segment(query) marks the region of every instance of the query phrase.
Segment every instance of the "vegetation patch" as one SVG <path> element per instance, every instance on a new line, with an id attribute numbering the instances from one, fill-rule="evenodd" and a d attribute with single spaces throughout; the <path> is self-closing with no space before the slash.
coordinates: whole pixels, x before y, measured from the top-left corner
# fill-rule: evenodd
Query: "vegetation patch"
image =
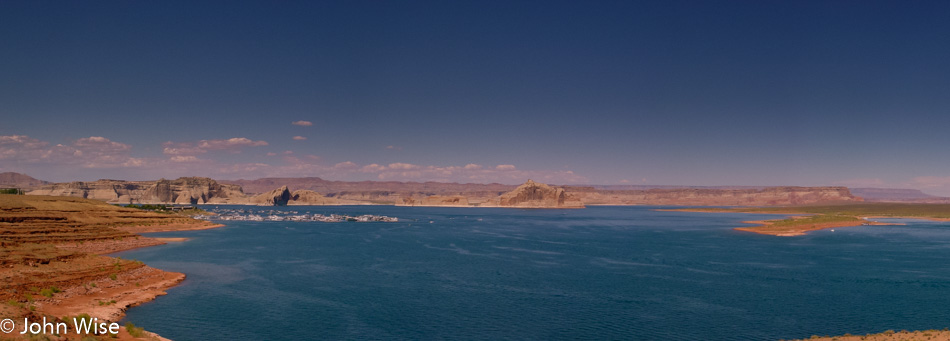
<path id="1" fill-rule="evenodd" d="M 125 324 L 125 327 L 128 333 L 132 336 L 136 338 L 139 338 L 144 336 L 144 328 L 138 327 L 136 327 L 133 323 L 129 322 Z"/>
<path id="2" fill-rule="evenodd" d="M 854 216 L 842 215 L 833 214 L 835 215 L 817 215 L 805 217 L 783 219 L 783 220 L 772 221 L 768 226 L 775 227 L 788 227 L 806 225 L 814 225 L 830 223 L 847 222 L 859 222 L 862 220 Z"/>

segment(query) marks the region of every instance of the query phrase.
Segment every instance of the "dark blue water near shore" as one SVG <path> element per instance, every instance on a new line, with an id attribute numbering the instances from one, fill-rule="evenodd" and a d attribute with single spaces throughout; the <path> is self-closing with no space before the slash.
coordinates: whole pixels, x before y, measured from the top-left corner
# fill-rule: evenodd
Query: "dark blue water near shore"
<path id="1" fill-rule="evenodd" d="M 354 206 L 282 208 L 313 213 L 376 214 L 400 217 L 401 223 L 231 222 L 225 228 L 160 235 L 190 237 L 190 241 L 125 252 L 117 256 L 137 259 L 157 268 L 187 273 L 188 279 L 157 300 L 129 310 L 126 320 L 175 340 L 356 339 L 550 339 L 719 340 L 761 340 L 909 329 L 950 327 L 950 224 L 909 220 L 907 226 L 867 226 L 820 231 L 801 237 L 775 237 L 732 231 L 739 221 L 772 217 L 762 215 L 659 212 L 647 207 L 596 207 L 580 210 L 536 210 Z"/>

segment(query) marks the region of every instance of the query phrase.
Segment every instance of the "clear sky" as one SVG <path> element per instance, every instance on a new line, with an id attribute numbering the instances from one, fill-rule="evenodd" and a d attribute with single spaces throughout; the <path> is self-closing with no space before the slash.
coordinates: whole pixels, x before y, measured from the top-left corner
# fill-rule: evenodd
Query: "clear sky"
<path id="1" fill-rule="evenodd" d="M 327 179 L 522 183 L 527 178 L 559 184 L 828 185 L 919 188 L 934 194 L 950 195 L 950 1 L 758 1 L 369 1 L 314 2 L 270 1 L 2 1 L 0 11 L 0 171 L 19 171 L 51 182 L 108 178 L 139 180 L 195 175 L 229 179 L 275 176 L 319 176 Z"/>

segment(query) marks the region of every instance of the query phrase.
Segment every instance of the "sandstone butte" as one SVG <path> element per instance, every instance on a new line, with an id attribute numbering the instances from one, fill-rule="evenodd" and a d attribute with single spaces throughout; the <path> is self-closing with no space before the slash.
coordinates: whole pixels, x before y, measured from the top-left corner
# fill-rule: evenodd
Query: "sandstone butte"
<path id="1" fill-rule="evenodd" d="M 140 236 L 136 232 L 204 229 L 222 226 L 173 214 L 164 214 L 114 206 L 101 201 L 67 197 L 13 195 L 3 194 L 0 198 L 0 303 L 0 315 L 17 320 L 41 321 L 44 316 L 51 322 L 71 322 L 73 317 L 86 314 L 101 321 L 119 321 L 126 309 L 153 299 L 184 279 L 184 274 L 155 269 L 137 261 L 103 256 L 103 254 L 141 247 L 163 244 L 162 240 Z M 121 328 L 117 339 L 124 340 L 135 339 L 125 328 Z M 67 334 L 65 339 L 78 340 L 89 335 Z M 138 330 L 132 332 L 155 336 L 150 333 Z"/>
<path id="2" fill-rule="evenodd" d="M 421 198 L 409 197 L 403 198 L 401 203 L 396 204 L 400 206 L 432 206 L 455 207 L 501 207 L 524 208 L 585 208 L 584 204 L 575 197 L 562 188 L 536 182 L 530 180 L 512 190 L 495 197 L 479 202 L 470 202 L 468 198 L 460 195 L 450 196 L 431 195 Z"/>
<path id="3" fill-rule="evenodd" d="M 565 188 L 549 186 L 549 185 L 528 180 L 528 181 L 511 191 L 500 196 L 497 200 L 492 200 L 483 206 L 534 208 L 585 208 L 584 204 L 575 196 L 566 192 Z"/>

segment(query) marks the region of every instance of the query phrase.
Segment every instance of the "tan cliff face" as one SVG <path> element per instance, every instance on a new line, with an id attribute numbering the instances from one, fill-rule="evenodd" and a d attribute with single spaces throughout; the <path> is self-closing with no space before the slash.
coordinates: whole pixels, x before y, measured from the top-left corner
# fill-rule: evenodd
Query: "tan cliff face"
<path id="1" fill-rule="evenodd" d="M 195 177 L 185 177 L 174 180 L 142 181 L 105 180 L 86 182 L 57 183 L 44 186 L 29 192 L 30 195 L 45 195 L 79 197 L 123 204 L 134 203 L 218 204 L 233 203 L 243 203 L 247 200 L 240 186 L 217 183 L 214 179 Z"/>
<path id="2" fill-rule="evenodd" d="M 701 206 L 758 206 L 799 205 L 820 203 L 849 202 L 863 201 L 863 199 L 852 195 L 846 187 L 787 187 L 769 187 L 758 189 L 694 189 L 688 188 L 668 189 L 630 190 L 599 190 L 588 187 L 568 187 L 568 189 L 588 205 L 678 205 Z"/>
<path id="3" fill-rule="evenodd" d="M 586 206 L 573 195 L 568 193 L 564 188 L 549 186 L 549 185 L 528 180 L 528 181 L 515 189 L 502 195 L 495 200 L 482 205 L 485 206 L 513 207 L 534 208 L 582 208 Z"/>
<path id="4" fill-rule="evenodd" d="M 285 184 L 271 187 L 266 193 L 255 196 L 247 196 L 240 185 L 223 183 L 207 178 L 189 177 L 174 180 L 140 181 L 105 180 L 47 184 L 26 194 L 80 197 L 124 204 L 133 203 L 296 205 L 338 205 L 393 204 L 401 206 L 511 207 L 564 208 L 583 207 L 587 205 L 678 205 L 701 206 L 771 206 L 863 201 L 844 187 L 768 187 L 746 188 L 680 188 L 616 189 L 574 186 L 557 187 L 530 181 L 518 186 L 491 184 L 356 182 L 327 181 L 315 178 L 288 179 L 290 183 L 309 183 L 308 187 L 290 193 L 292 186 Z M 322 194 L 310 189 L 320 184 L 337 191 Z M 280 179 L 267 179 L 266 184 L 278 184 Z"/>
<path id="5" fill-rule="evenodd" d="M 230 203 L 236 200 L 239 202 L 243 201 L 245 196 L 242 189 L 238 186 L 221 184 L 210 178 L 201 178 L 193 177 L 191 178 L 180 178 L 176 180 L 159 180 L 153 188 L 154 192 L 148 194 L 162 202 L 173 202 L 179 204 L 195 204 Z"/>
<path id="6" fill-rule="evenodd" d="M 280 188 L 248 198 L 248 203 L 265 206 L 286 206 L 291 199 L 292 196 L 287 186 L 282 186 Z"/>
<path id="7" fill-rule="evenodd" d="M 280 188 L 251 197 L 247 201 L 248 204 L 271 206 L 302 205 L 356 205 L 363 204 L 362 202 L 345 200 L 327 197 L 319 193 L 308 190 L 299 190 L 291 192 L 287 186 L 281 186 Z"/>
<path id="8" fill-rule="evenodd" d="M 286 205 L 324 205 L 363 204 L 365 202 L 326 197 L 319 193 L 306 190 L 299 190 L 291 193 L 286 186 L 255 196 L 247 196 L 239 185 L 220 183 L 210 178 L 194 177 L 184 177 L 175 180 L 141 181 L 105 180 L 48 184 L 26 194 L 33 195 L 43 195 L 77 197 L 105 201 L 111 203 L 127 204 L 131 203 L 140 204 L 244 204 L 281 206 Z"/>
<path id="9" fill-rule="evenodd" d="M 364 205 L 369 203 L 365 201 L 352 200 L 330 197 L 326 196 L 320 193 L 309 190 L 297 190 L 292 192 L 291 199 L 287 205 Z"/>

